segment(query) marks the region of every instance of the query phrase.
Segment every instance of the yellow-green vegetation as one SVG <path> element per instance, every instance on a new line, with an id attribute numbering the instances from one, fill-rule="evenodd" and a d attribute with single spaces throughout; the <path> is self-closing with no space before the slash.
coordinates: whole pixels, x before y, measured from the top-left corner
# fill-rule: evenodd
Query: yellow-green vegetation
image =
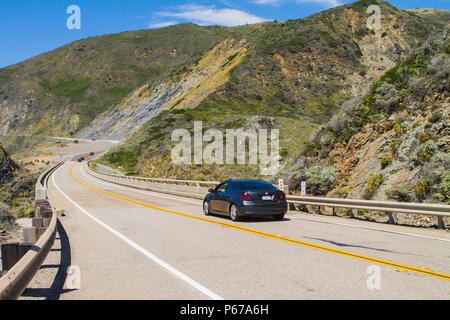
<path id="1" fill-rule="evenodd" d="M 423 180 L 417 180 L 416 185 L 415 189 L 414 187 L 414 192 L 415 194 L 418 199 L 422 200 L 428 195 L 431 190 L 430 180 L 427 178 Z"/>
<path id="2" fill-rule="evenodd" d="M 380 161 L 381 168 L 384 169 L 392 163 L 392 158 L 388 155 L 384 155 L 382 159 Z"/>
<path id="3" fill-rule="evenodd" d="M 362 209 L 358 209 L 357 211 L 357 215 L 361 217 L 363 217 L 367 220 L 371 221 L 375 221 L 377 220 L 373 217 L 372 216 L 367 210 Z"/>
<path id="4" fill-rule="evenodd" d="M 364 191 L 363 198 L 368 200 L 372 198 L 379 187 L 384 181 L 383 176 L 380 174 L 371 174 L 368 179 L 366 183 L 366 186 Z"/>

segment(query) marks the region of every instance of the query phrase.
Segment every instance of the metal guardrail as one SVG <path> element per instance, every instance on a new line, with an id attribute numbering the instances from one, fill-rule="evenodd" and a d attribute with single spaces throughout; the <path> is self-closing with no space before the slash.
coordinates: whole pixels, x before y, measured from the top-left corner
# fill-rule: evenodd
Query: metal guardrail
<path id="1" fill-rule="evenodd" d="M 120 175 L 110 174 L 104 173 L 100 173 L 100 174 L 123 179 L 130 180 L 141 181 L 162 182 L 166 182 L 176 184 L 189 184 L 202 185 L 206 185 L 210 186 L 213 185 L 217 185 L 221 182 L 211 181 L 206 181 L 184 180 L 171 179 L 157 178 L 151 178 L 139 177 Z"/>
<path id="2" fill-rule="evenodd" d="M 287 198 L 290 203 L 306 205 L 327 206 L 338 208 L 358 209 L 390 212 L 412 214 L 430 215 L 435 216 L 450 217 L 450 205 L 415 203 L 404 203 L 388 201 L 363 200 L 355 199 L 326 198 L 316 197 L 287 196 Z"/>
<path id="3" fill-rule="evenodd" d="M 48 177 L 58 168 L 64 163 L 60 162 L 59 163 L 42 173 L 40 177 L 38 178 L 35 189 L 35 200 L 45 200 L 47 199 L 46 188 Z"/>
<path id="4" fill-rule="evenodd" d="M 56 234 L 57 219 L 55 211 L 53 210 L 51 221 L 47 229 L 39 239 L 23 257 L 2 277 L 0 279 L 0 300 L 13 300 L 18 298 L 26 288 L 41 266 L 48 254 L 54 242 Z M 36 185 L 36 201 L 43 201 L 47 200 L 46 189 L 48 178 L 62 163 L 57 164 L 42 174 L 39 178 Z"/>
<path id="5" fill-rule="evenodd" d="M 335 198 L 313 197 L 286 195 L 287 201 L 291 204 L 320 206 L 336 208 L 358 209 L 365 210 L 386 212 L 390 214 L 395 213 L 414 214 L 436 216 L 439 218 L 439 226 L 446 227 L 442 218 L 446 217 L 450 217 L 450 205 L 441 204 L 407 203 L 388 201 L 362 200 L 358 199 L 345 199 Z M 206 185 L 210 186 L 219 184 L 221 182 L 212 181 L 178 180 L 174 179 L 152 178 L 125 176 L 101 173 L 94 171 L 98 174 L 117 179 L 132 181 L 165 182 L 171 184 L 185 184 Z M 93 170 L 88 165 L 88 169 Z M 164 189 L 159 191 L 165 192 Z"/>

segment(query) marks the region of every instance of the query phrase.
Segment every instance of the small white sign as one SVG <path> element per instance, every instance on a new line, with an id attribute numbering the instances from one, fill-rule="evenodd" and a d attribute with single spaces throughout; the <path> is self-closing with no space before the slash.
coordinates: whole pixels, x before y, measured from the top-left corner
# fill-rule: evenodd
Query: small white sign
<path id="1" fill-rule="evenodd" d="M 306 183 L 307 182 L 303 181 L 301 183 L 301 196 L 306 196 Z"/>
<path id="2" fill-rule="evenodd" d="M 284 180 L 283 179 L 279 179 L 279 190 L 284 191 Z"/>

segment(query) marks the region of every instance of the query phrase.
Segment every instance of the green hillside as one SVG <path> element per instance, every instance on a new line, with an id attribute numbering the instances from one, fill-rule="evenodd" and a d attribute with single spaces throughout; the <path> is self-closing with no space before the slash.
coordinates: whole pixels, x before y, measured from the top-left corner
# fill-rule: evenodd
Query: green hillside
<path id="1" fill-rule="evenodd" d="M 218 42 L 231 34 L 228 29 L 220 27 L 202 27 L 190 24 L 184 24 L 163 29 L 135 31 L 90 38 L 78 41 L 15 65 L 0 70 L 0 109 L 2 113 L 0 134 L 26 133 L 62 135 L 76 135 L 83 128 L 90 124 L 93 119 L 112 105 L 116 104 L 134 89 L 146 82 L 154 86 L 167 77 L 172 77 L 182 73 Z"/>
<path id="2" fill-rule="evenodd" d="M 377 70 L 382 66 L 387 70 L 409 54 L 425 39 L 433 28 L 432 24 L 413 14 L 398 10 L 382 1 L 376 2 L 382 7 L 385 29 L 372 32 L 366 28 L 366 7 L 374 1 L 359 1 L 355 3 L 328 10 L 305 19 L 245 26 L 233 28 L 248 41 L 248 51 L 241 63 L 231 70 L 229 80 L 194 108 L 166 111 L 160 114 L 129 136 L 125 143 L 106 155 L 102 161 L 115 167 L 121 167 L 128 173 L 150 176 L 207 179 L 220 179 L 230 177 L 258 177 L 260 173 L 258 167 L 252 166 L 243 167 L 230 165 L 176 166 L 171 164 L 170 151 L 174 144 L 169 139 L 174 128 L 186 128 L 192 132 L 193 120 L 202 120 L 205 128 L 225 129 L 230 128 L 276 128 L 280 130 L 282 155 L 288 162 L 293 161 L 303 148 L 304 144 L 319 125 L 329 120 L 340 108 L 342 104 L 364 88 L 368 89 L 384 73 Z M 365 61 L 379 57 L 370 54 L 378 46 L 382 46 L 391 42 L 396 49 L 380 52 L 381 58 L 375 68 Z"/>

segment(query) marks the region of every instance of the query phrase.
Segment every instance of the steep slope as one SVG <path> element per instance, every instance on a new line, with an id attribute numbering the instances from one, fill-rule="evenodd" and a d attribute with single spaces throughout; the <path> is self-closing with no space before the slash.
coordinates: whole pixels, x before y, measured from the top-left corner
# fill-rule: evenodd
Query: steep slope
<path id="1" fill-rule="evenodd" d="M 253 129 L 273 128 L 280 130 L 282 155 L 288 162 L 293 160 L 318 126 L 327 121 L 338 111 L 343 103 L 356 94 L 369 89 L 384 73 L 410 54 L 427 36 L 435 26 L 414 14 L 398 10 L 383 1 L 363 1 L 328 10 L 305 19 L 283 22 L 274 22 L 233 28 L 246 42 L 246 52 L 241 62 L 229 71 L 229 80 L 198 104 L 185 105 L 182 109 L 162 112 L 129 136 L 125 143 L 105 156 L 103 161 L 132 173 L 152 176 L 189 177 L 195 178 L 254 177 L 260 176 L 259 168 L 255 166 L 212 165 L 198 166 L 175 166 L 171 164 L 170 151 L 174 144 L 170 140 L 171 132 L 177 128 L 184 128 L 192 132 L 194 120 L 203 120 L 204 129 L 211 128 L 223 130 L 236 128 Z M 382 30 L 367 30 L 367 6 L 378 3 L 382 10 Z"/>
<path id="2" fill-rule="evenodd" d="M 405 201 L 450 202 L 450 178 L 448 169 L 450 165 L 450 88 L 448 80 L 450 76 L 450 37 L 448 28 L 443 31 L 434 32 L 424 44 L 412 55 L 385 74 L 371 89 L 368 95 L 349 101 L 341 111 L 328 124 L 321 127 L 313 137 L 305 154 L 297 159 L 294 168 L 289 169 L 292 187 L 297 187 L 300 181 L 307 181 L 311 193 L 332 196 L 356 198 Z"/>
<path id="3" fill-rule="evenodd" d="M 90 38 L 78 41 L 15 65 L 0 70 L 0 134 L 26 133 L 56 135 L 77 135 L 84 128 L 90 124 L 95 117 L 120 101 L 135 89 L 147 83 L 149 87 L 157 87 L 160 82 L 184 73 L 208 51 L 231 34 L 228 29 L 220 27 L 202 27 L 191 24 L 184 24 L 163 29 L 135 31 Z"/>
<path id="4" fill-rule="evenodd" d="M 12 160 L 0 143 L 0 243 L 10 240 L 13 233 L 10 232 L 16 228 L 15 221 L 16 218 L 30 217 L 34 212 L 33 204 L 34 196 L 34 188 L 37 177 L 39 173 L 31 173 L 21 167 Z"/>
<path id="5" fill-rule="evenodd" d="M 18 167 L 16 163 L 10 158 L 8 154 L 4 149 L 2 145 L 0 143 L 0 187 L 2 187 L 7 181 L 11 180 L 14 176 L 14 171 L 18 169 Z"/>
<path id="6" fill-rule="evenodd" d="M 215 90 L 227 80 L 227 74 L 236 64 L 240 62 L 246 51 L 245 40 L 240 41 L 231 38 L 227 38 L 219 43 L 202 57 L 200 61 L 178 76 L 162 82 L 152 87 L 148 83 L 133 91 L 128 97 L 99 116 L 81 133 L 80 138 L 105 138 L 122 139 L 141 125 L 148 121 L 163 110 L 170 108 L 182 108 L 195 106 Z"/>

